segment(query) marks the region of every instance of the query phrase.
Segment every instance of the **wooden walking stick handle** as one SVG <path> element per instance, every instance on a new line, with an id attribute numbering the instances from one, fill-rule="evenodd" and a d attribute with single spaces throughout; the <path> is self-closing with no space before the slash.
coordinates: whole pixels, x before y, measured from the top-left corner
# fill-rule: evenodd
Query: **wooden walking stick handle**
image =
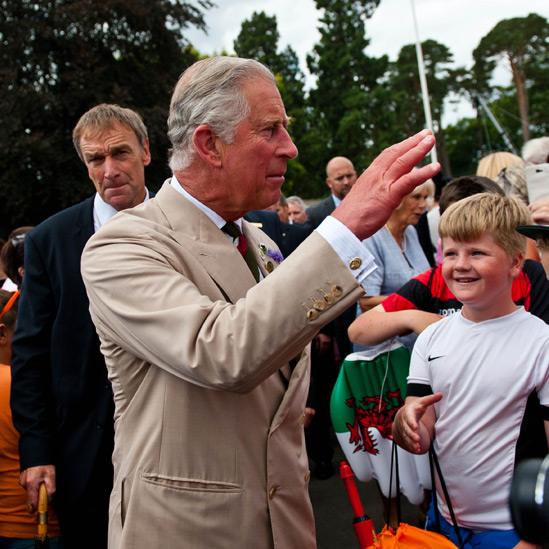
<path id="1" fill-rule="evenodd" d="M 42 482 L 39 487 L 38 506 L 38 537 L 41 541 L 45 540 L 47 536 L 48 520 L 47 516 L 48 506 L 48 496 L 45 484 L 46 483 Z"/>

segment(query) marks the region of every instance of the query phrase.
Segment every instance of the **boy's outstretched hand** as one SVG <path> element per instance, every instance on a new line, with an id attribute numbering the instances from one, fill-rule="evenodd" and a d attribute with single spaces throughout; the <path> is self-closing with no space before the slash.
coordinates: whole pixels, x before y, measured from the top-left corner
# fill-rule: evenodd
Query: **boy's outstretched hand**
<path id="1" fill-rule="evenodd" d="M 398 412 L 395 418 L 392 430 L 394 439 L 397 444 L 409 452 L 417 454 L 422 454 L 427 452 L 431 444 L 434 433 L 434 426 L 436 418 L 433 406 L 436 402 L 440 401 L 443 397 L 442 393 L 438 392 L 424 397 L 407 397 L 405 404 Z"/>

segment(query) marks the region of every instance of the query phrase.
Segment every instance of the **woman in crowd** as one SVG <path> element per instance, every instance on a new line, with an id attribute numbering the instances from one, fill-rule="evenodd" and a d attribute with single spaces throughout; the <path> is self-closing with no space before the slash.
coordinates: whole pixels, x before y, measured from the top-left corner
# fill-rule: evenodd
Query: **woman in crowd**
<path id="1" fill-rule="evenodd" d="M 360 305 L 362 311 L 366 311 L 381 303 L 387 296 L 395 291 L 411 278 L 429 268 L 429 264 L 421 247 L 413 225 L 417 224 L 426 207 L 426 201 L 429 194 L 429 186 L 425 183 L 416 188 L 413 192 L 406 196 L 392 214 L 385 226 L 371 237 L 365 240 L 364 244 L 374 256 L 377 268 L 367 279 L 365 283 L 366 297 L 361 298 Z M 405 342 L 413 346 L 413 341 Z"/>
<path id="2" fill-rule="evenodd" d="M 18 292 L 8 292 L 0 289 L 0 549 L 31 549 L 35 547 L 34 538 L 37 532 L 37 522 L 36 515 L 28 513 L 26 501 L 26 493 L 19 483 L 19 476 L 20 472 L 18 446 L 19 436 L 12 423 L 9 401 L 11 377 L 10 367 L 11 357 L 11 341 L 16 321 Z M 54 516 L 50 513 L 49 529 L 50 543 L 50 549 L 55 549 L 59 547 L 55 538 L 59 535 L 59 528 Z"/>
<path id="3" fill-rule="evenodd" d="M 19 484 L 20 467 L 18 445 L 20 436 L 13 425 L 10 408 L 11 362 L 11 342 L 16 322 L 19 291 L 11 292 L 0 289 L 0 549 L 34 549 L 37 530 L 36 513 L 30 514 L 27 508 L 26 492 Z M 16 287 L 21 284 L 24 272 L 23 260 L 24 256 L 24 236 L 33 227 L 23 227 L 12 231 L 0 252 L 2 266 L 9 278 Z M 49 549 L 59 549 L 59 527 L 54 512 L 49 511 Z"/>

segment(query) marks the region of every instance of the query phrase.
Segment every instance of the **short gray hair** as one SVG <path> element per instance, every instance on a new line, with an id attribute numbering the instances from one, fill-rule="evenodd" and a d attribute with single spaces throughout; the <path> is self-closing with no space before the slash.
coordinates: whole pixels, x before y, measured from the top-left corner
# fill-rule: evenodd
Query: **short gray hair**
<path id="1" fill-rule="evenodd" d="M 293 203 L 297 204 L 300 208 L 304 210 L 306 209 L 306 205 L 302 198 L 296 195 L 294 195 L 287 198 L 287 202 L 289 203 Z"/>
<path id="2" fill-rule="evenodd" d="M 173 172 L 188 168 L 194 157 L 192 138 L 194 131 L 200 124 L 207 124 L 226 143 L 232 143 L 237 126 L 250 114 L 250 108 L 242 90 L 245 81 L 254 78 L 263 78 L 276 84 L 273 74 L 263 64 L 251 59 L 218 56 L 209 58 L 196 62 L 181 75 L 172 96 L 168 121 L 168 134 L 172 147 L 169 164 Z"/>
<path id="3" fill-rule="evenodd" d="M 525 143 L 522 149 L 522 157 L 525 162 L 533 164 L 541 164 L 549 162 L 549 137 L 540 137 L 542 138 L 531 139 Z"/>
<path id="4" fill-rule="evenodd" d="M 132 109 L 122 107 L 116 104 L 109 104 L 103 103 L 93 107 L 81 116 L 76 125 L 73 131 L 73 143 L 80 159 L 84 162 L 84 158 L 80 146 L 80 142 L 84 134 L 90 131 L 101 131 L 112 128 L 115 123 L 122 124 L 134 132 L 143 148 L 148 138 L 147 129 L 140 115 Z"/>

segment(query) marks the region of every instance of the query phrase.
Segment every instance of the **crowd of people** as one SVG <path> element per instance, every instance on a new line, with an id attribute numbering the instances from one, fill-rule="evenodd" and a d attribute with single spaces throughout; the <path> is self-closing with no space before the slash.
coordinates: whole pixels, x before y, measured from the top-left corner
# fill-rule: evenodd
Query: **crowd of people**
<path id="1" fill-rule="evenodd" d="M 522 158 L 498 151 L 481 160 L 477 174 L 449 180 L 439 173 L 440 165 L 423 162 L 436 140 L 425 130 L 383 151 L 360 176 L 349 158 L 337 155 L 326 164 L 327 198 L 308 206 L 301 197 L 280 195 L 287 164 L 298 152 L 288 132 L 288 119 L 272 73 L 257 61 L 217 56 L 197 62 L 183 73 L 173 91 L 168 121 L 171 175 L 155 196 L 145 185 L 145 167 L 152 161 L 146 127 L 138 112 L 112 104 L 97 104 L 81 116 L 73 131 L 73 143 L 96 192 L 89 198 L 34 226 L 14 229 L 0 250 L 5 279 L 0 294 L 0 549 L 33 548 L 39 487 L 44 484 L 50 499 L 50 547 L 72 549 L 179 547 L 315 548 L 316 534 L 308 487 L 310 473 L 322 480 L 334 475 L 334 437 L 330 415 L 330 397 L 343 360 L 356 353 L 371 357 L 397 341 L 411 352 L 406 401 L 394 419 L 393 439 L 412 455 L 437 450 L 458 524 L 453 529 L 447 500 L 439 493 L 427 514 L 427 526 L 468 547 L 534 547 L 517 536 L 506 503 L 514 466 L 523 459 L 549 453 L 549 202 L 541 188 L 548 183 L 549 137 L 526 143 Z"/>

